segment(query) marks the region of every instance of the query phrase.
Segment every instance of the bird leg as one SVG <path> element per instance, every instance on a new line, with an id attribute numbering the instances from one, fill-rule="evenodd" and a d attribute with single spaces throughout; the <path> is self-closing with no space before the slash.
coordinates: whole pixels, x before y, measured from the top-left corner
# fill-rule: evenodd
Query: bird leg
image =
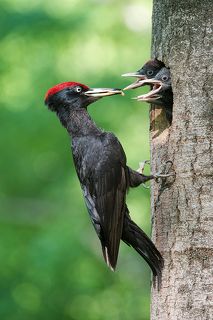
<path id="1" fill-rule="evenodd" d="M 140 185 L 141 184 L 146 184 L 144 183 L 150 180 L 155 178 L 154 177 L 153 175 L 149 175 L 147 176 L 143 174 L 144 168 L 146 164 L 150 164 L 149 160 L 145 160 L 145 161 L 139 163 L 139 169 L 136 170 L 138 171 L 132 170 L 134 169 L 129 168 L 129 175 L 130 187 L 136 187 Z"/>
<path id="2" fill-rule="evenodd" d="M 157 180 L 160 178 L 166 178 L 172 176 L 176 175 L 175 174 L 174 172 L 170 173 L 164 173 L 161 171 L 160 171 L 155 174 L 149 175 L 147 176 L 143 174 L 145 164 L 149 164 L 149 161 L 144 161 L 139 163 L 139 169 L 136 171 L 128 167 L 129 171 L 129 175 L 130 187 L 134 187 L 133 188 L 138 186 L 141 184 L 145 184 L 145 182 L 146 182 L 153 179 Z M 174 164 L 171 162 L 173 161 L 167 161 L 166 164 L 170 163 L 170 165 Z M 166 170 L 169 171 L 169 170 L 171 167 L 170 168 Z M 146 185 L 145 188 L 147 188 Z"/>

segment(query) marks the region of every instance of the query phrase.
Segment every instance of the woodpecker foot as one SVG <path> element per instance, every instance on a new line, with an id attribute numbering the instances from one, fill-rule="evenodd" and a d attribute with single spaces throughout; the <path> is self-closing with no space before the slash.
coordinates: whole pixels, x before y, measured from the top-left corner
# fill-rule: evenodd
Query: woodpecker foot
<path id="1" fill-rule="evenodd" d="M 160 173 L 156 173 L 154 176 L 153 174 L 154 178 L 155 179 L 164 178 L 172 176 L 175 176 L 175 173 L 162 174 L 164 173 L 160 172 L 158 172 Z"/>
<path id="2" fill-rule="evenodd" d="M 153 175 L 154 179 L 157 180 L 161 178 L 166 178 L 171 176 L 175 176 L 175 172 L 174 171 L 169 173 L 170 169 L 172 168 L 173 162 L 170 160 L 168 160 L 164 165 L 164 167 L 166 167 L 164 172 L 164 174 L 162 170 L 157 173 Z"/>

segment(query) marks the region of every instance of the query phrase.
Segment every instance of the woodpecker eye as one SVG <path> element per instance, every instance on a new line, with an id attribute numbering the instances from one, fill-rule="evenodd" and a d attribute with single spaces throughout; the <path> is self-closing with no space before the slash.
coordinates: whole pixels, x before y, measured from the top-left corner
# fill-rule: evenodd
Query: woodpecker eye
<path id="1" fill-rule="evenodd" d="M 152 76 L 153 74 L 153 70 L 148 70 L 147 73 L 148 76 Z"/>
<path id="2" fill-rule="evenodd" d="M 82 91 L 82 88 L 79 86 L 76 87 L 76 92 L 79 93 Z"/>
<path id="3" fill-rule="evenodd" d="M 164 75 L 163 77 L 162 75 L 162 80 L 165 81 L 169 80 L 168 79 L 168 76 Z"/>

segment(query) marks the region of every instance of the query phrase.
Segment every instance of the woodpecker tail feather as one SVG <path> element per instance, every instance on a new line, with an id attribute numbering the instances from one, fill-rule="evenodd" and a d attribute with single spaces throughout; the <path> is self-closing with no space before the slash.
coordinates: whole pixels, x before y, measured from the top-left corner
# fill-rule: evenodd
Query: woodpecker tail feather
<path id="1" fill-rule="evenodd" d="M 149 265 L 152 270 L 153 274 L 153 282 L 155 286 L 155 280 L 157 276 L 158 285 L 159 289 L 161 285 L 162 271 L 164 264 L 164 262 L 163 258 L 160 253 L 157 249 L 154 244 L 149 238 L 143 231 L 143 230 L 138 227 L 130 218 L 128 213 L 127 211 L 124 221 L 123 229 L 122 238 L 123 241 L 130 246 L 131 246 L 142 256 Z"/>

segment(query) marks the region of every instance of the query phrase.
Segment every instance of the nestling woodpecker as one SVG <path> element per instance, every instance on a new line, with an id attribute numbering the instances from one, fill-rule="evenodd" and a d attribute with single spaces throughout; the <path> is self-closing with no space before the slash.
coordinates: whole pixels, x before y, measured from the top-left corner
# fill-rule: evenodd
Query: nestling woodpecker
<path id="1" fill-rule="evenodd" d="M 143 65 L 138 71 L 134 72 L 126 73 L 121 76 L 126 77 L 135 77 L 137 78 L 136 82 L 133 83 L 124 88 L 124 90 L 133 89 L 143 86 L 143 82 L 141 81 L 149 79 L 154 78 L 159 71 L 165 66 L 164 63 L 156 59 L 152 59 L 154 60 L 150 60 Z"/>
<path id="2" fill-rule="evenodd" d="M 145 101 L 149 103 L 153 103 L 156 105 L 162 106 L 164 108 L 168 122 L 171 124 L 172 120 L 173 96 L 171 82 L 171 77 L 169 69 L 165 67 L 164 63 L 156 59 L 150 60 L 146 63 L 144 65 L 141 69 L 135 72 L 123 74 L 122 76 L 129 77 L 138 77 L 137 81 L 127 86 L 122 90 L 135 89 L 145 85 L 150 85 L 152 90 L 147 94 L 142 95 L 135 98 L 139 101 Z"/>
<path id="3" fill-rule="evenodd" d="M 126 195 L 129 187 L 136 187 L 149 180 L 155 178 L 155 175 L 146 176 L 135 171 L 128 167 L 126 163 L 126 155 L 119 141 L 113 133 L 106 132 L 97 127 L 87 111 L 87 106 L 103 97 L 122 93 L 121 89 L 100 88 L 92 89 L 85 85 L 75 82 L 66 82 L 57 85 L 47 91 L 45 98 L 45 103 L 51 111 L 55 112 L 63 126 L 67 129 L 72 141 L 71 146 L 75 167 L 81 186 L 91 221 L 100 240 L 104 258 L 108 266 L 115 271 L 119 250 L 120 240 L 123 240 L 127 245 L 131 246 L 144 258 L 151 268 L 154 276 L 160 278 L 163 266 L 163 259 L 160 253 L 152 242 L 144 232 L 131 220 L 126 203 Z"/>
<path id="4" fill-rule="evenodd" d="M 152 90 L 149 93 L 137 96 L 136 100 L 141 101 L 145 101 L 149 103 L 153 103 L 156 105 L 162 106 L 165 111 L 167 119 L 171 125 L 172 120 L 173 102 L 173 96 L 170 71 L 167 67 L 163 67 L 157 74 L 154 78 L 145 80 L 143 81 L 143 85 L 147 84 L 152 86 Z"/>

